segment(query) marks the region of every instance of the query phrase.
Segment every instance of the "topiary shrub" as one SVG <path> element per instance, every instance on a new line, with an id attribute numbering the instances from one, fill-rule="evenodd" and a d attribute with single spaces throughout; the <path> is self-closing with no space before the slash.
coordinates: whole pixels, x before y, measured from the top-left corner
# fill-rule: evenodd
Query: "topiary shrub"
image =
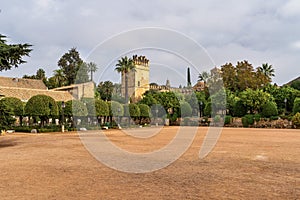
<path id="1" fill-rule="evenodd" d="M 233 115 L 236 117 L 241 117 L 247 114 L 247 109 L 243 104 L 241 100 L 239 100 L 235 102 L 233 108 Z"/>
<path id="2" fill-rule="evenodd" d="M 205 105 L 204 112 L 204 116 L 210 117 L 211 115 L 212 110 L 211 105 L 212 107 L 211 102 L 209 102 Z"/>
<path id="3" fill-rule="evenodd" d="M 191 117 L 192 113 L 192 109 L 189 103 L 185 102 L 181 103 L 180 106 L 181 110 L 180 114 L 181 112 L 181 117 Z"/>
<path id="4" fill-rule="evenodd" d="M 300 114 L 298 111 L 292 118 L 292 122 L 293 124 L 296 128 L 300 128 Z"/>
<path id="5" fill-rule="evenodd" d="M 277 106 L 275 102 L 270 101 L 270 102 L 265 103 L 262 107 L 261 115 L 266 118 L 270 118 L 272 116 L 277 116 L 278 114 Z"/>
<path id="6" fill-rule="evenodd" d="M 296 99 L 295 97 L 293 108 L 293 113 L 295 114 L 299 112 L 300 112 L 300 99 L 298 96 Z"/>
<path id="7" fill-rule="evenodd" d="M 227 125 L 232 123 L 232 116 L 228 115 L 226 117 L 225 115 L 224 125 Z"/>
<path id="8" fill-rule="evenodd" d="M 254 123 L 254 116 L 252 115 L 244 115 L 246 116 L 242 117 L 242 121 L 243 127 L 249 127 L 249 125 L 253 125 Z"/>

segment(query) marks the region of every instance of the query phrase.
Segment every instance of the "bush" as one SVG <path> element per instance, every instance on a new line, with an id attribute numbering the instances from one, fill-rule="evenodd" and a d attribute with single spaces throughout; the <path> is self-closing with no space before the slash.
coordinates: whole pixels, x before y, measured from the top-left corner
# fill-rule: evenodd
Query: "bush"
<path id="1" fill-rule="evenodd" d="M 231 124 L 232 120 L 232 116 L 228 115 L 226 116 L 225 117 L 224 124 L 227 125 L 227 124 Z"/>
<path id="2" fill-rule="evenodd" d="M 189 103 L 185 102 L 183 102 L 183 104 L 182 102 L 180 106 L 181 110 L 181 117 L 190 117 L 192 114 L 192 109 Z"/>
<path id="3" fill-rule="evenodd" d="M 275 102 L 270 101 L 270 102 L 265 103 L 262 107 L 262 111 L 261 114 L 263 117 L 270 118 L 272 116 L 277 116 L 278 114 L 277 106 Z"/>
<path id="4" fill-rule="evenodd" d="M 233 115 L 236 117 L 241 117 L 245 115 L 246 115 L 247 111 L 247 109 L 243 104 L 241 100 L 240 100 L 236 102 L 235 101 L 233 108 Z"/>
<path id="5" fill-rule="evenodd" d="M 214 118 L 214 122 L 217 123 L 221 121 L 221 119 L 220 115 L 216 115 Z"/>
<path id="6" fill-rule="evenodd" d="M 277 116 L 272 116 L 271 115 L 270 120 L 278 120 L 280 118 Z"/>
<path id="7" fill-rule="evenodd" d="M 212 107 L 211 102 L 209 102 L 205 105 L 204 112 L 204 116 L 210 117 L 211 115 L 212 110 L 211 105 Z"/>
<path id="8" fill-rule="evenodd" d="M 296 99 L 295 97 L 293 108 L 293 114 L 297 114 L 296 113 L 300 112 L 300 99 L 298 96 Z"/>
<path id="9" fill-rule="evenodd" d="M 253 118 L 256 122 L 259 122 L 261 118 L 261 115 L 259 114 L 255 114 L 254 113 Z"/>
<path id="10" fill-rule="evenodd" d="M 300 128 L 300 114 L 298 111 L 292 118 L 292 122 L 293 124 L 296 128 Z"/>
<path id="11" fill-rule="evenodd" d="M 243 127 L 249 127 L 249 125 L 253 125 L 254 123 L 254 116 L 252 115 L 244 115 L 246 116 L 242 117 L 242 121 Z"/>

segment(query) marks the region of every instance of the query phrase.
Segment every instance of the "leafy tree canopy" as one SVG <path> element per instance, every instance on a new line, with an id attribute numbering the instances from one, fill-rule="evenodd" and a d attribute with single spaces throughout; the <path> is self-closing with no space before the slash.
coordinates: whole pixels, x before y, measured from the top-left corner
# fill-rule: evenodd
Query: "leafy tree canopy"
<path id="1" fill-rule="evenodd" d="M 24 44 L 6 44 L 6 36 L 0 34 L 0 71 L 6 70 L 10 70 L 11 68 L 16 67 L 16 68 L 21 64 L 26 63 L 25 59 L 24 61 L 23 58 L 25 56 L 29 56 L 29 53 L 33 50 L 29 48 L 33 45 L 31 45 L 26 43 Z"/>

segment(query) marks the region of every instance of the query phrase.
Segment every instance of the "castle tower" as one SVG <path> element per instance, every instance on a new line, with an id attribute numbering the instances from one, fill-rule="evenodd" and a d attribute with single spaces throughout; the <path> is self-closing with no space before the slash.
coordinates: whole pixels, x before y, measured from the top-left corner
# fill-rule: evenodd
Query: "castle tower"
<path id="1" fill-rule="evenodd" d="M 133 102 L 136 102 L 141 99 L 143 94 L 147 91 L 148 91 L 150 87 L 149 84 L 149 60 L 144 56 L 140 56 L 134 55 L 132 59 L 134 63 L 135 67 L 135 71 L 130 71 L 128 75 L 128 95 Z M 122 96 L 125 96 L 125 77 L 123 74 L 122 79 Z"/>

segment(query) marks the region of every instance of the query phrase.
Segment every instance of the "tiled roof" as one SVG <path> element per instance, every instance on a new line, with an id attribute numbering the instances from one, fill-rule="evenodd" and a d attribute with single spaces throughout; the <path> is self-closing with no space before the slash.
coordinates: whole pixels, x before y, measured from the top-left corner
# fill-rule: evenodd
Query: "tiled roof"
<path id="1" fill-rule="evenodd" d="M 21 88 L 34 89 L 47 90 L 47 88 L 43 82 L 42 80 L 30 79 L 15 78 L 7 77 L 0 77 L 0 87 L 6 87 L 17 88 Z"/>
<path id="2" fill-rule="evenodd" d="M 0 96 L 9 97 L 15 97 L 20 99 L 23 101 L 27 101 L 33 96 L 42 94 L 45 95 L 52 97 L 55 101 L 68 101 L 73 99 L 72 95 L 68 92 L 62 91 L 42 90 L 36 89 L 20 88 L 10 87 L 1 87 L 0 85 Z"/>

